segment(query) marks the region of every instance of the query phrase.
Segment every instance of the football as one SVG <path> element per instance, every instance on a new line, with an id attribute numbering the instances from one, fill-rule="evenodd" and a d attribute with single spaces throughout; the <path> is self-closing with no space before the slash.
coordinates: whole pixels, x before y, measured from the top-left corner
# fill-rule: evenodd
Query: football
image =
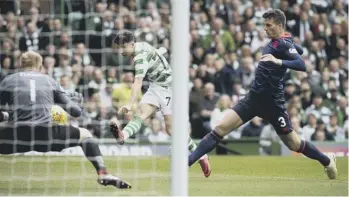
<path id="1" fill-rule="evenodd" d="M 61 107 L 57 105 L 53 105 L 51 108 L 51 116 L 53 123 L 61 125 L 66 125 L 68 122 L 68 115 L 66 111 Z"/>

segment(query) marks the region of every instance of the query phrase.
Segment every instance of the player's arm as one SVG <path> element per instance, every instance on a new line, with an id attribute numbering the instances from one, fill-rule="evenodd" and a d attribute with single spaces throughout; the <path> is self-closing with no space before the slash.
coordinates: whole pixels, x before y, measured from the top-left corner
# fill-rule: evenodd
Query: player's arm
<path id="1" fill-rule="evenodd" d="M 299 55 L 302 55 L 304 51 L 303 50 L 301 46 L 295 43 L 293 44 Z"/>
<path id="2" fill-rule="evenodd" d="M 306 67 L 303 59 L 293 45 L 289 43 L 282 43 L 277 50 L 282 53 L 286 54 L 287 58 L 287 59 L 284 60 L 275 58 L 274 56 L 270 54 L 266 54 L 262 56 L 260 61 L 272 62 L 280 66 L 288 68 L 293 70 L 302 71 L 306 71 Z"/>
<path id="3" fill-rule="evenodd" d="M 139 96 L 144 78 L 148 69 L 149 64 L 146 59 L 145 56 L 145 54 L 139 54 L 134 58 L 135 74 L 135 80 L 131 87 L 131 98 L 127 106 L 124 106 L 119 109 L 119 113 L 126 113 L 131 110 L 134 103 L 137 99 Z"/>
<path id="4" fill-rule="evenodd" d="M 281 60 L 281 66 L 294 70 L 299 71 L 304 71 L 304 72 L 306 71 L 306 67 L 304 61 L 301 56 L 297 54 L 297 55 L 296 59 L 292 60 Z"/>
<path id="5" fill-rule="evenodd" d="M 52 79 L 54 82 L 54 102 L 57 104 L 61 105 L 64 110 L 68 112 L 71 116 L 76 117 L 80 117 L 82 113 L 82 108 L 79 104 L 75 102 L 65 93 L 63 89 L 57 82 Z"/>
<path id="6" fill-rule="evenodd" d="M 139 98 L 139 94 L 140 94 L 143 81 L 144 78 L 148 69 L 149 65 L 148 61 L 146 59 L 144 54 L 139 54 L 141 55 L 137 56 L 134 58 L 135 62 L 135 80 L 133 84 L 132 83 L 131 91 L 132 89 L 131 99 L 129 103 L 131 109 L 135 101 Z"/>
<path id="7" fill-rule="evenodd" d="M 141 91 L 141 89 L 144 77 L 138 77 L 140 76 L 136 77 L 135 76 L 135 80 L 131 87 L 131 98 L 129 104 L 130 107 L 132 108 L 133 105 L 136 100 L 138 99 L 140 91 Z"/>

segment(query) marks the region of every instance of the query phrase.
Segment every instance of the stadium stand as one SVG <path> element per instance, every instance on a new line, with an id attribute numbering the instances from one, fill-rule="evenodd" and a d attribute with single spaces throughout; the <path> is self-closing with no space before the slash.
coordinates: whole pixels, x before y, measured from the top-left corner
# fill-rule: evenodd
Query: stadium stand
<path id="1" fill-rule="evenodd" d="M 231 0 L 191 0 L 190 43 L 191 59 L 188 71 L 190 75 L 190 111 L 191 135 L 195 138 L 201 138 L 211 129 L 222 116 L 225 109 L 235 104 L 249 90 L 262 49 L 269 41 L 263 30 L 262 13 L 272 8 L 279 8 L 286 13 L 287 21 L 287 30 L 292 34 L 295 41 L 303 46 L 307 72 L 289 71 L 284 80 L 287 108 L 294 127 L 298 128 L 302 138 L 317 141 L 340 141 L 348 139 L 348 2 L 343 0 Z M 85 96 L 85 108 L 83 116 L 78 120 L 80 125 L 89 128 L 96 137 L 109 138 L 108 123 L 110 119 L 115 118 L 118 108 L 128 101 L 134 76 L 131 60 L 116 53 L 111 41 L 113 34 L 119 30 L 126 29 L 134 31 L 137 41 L 147 42 L 157 47 L 166 47 L 169 51 L 167 58 L 170 60 L 170 1 L 131 0 L 127 1 L 117 0 L 29 0 L 25 1 L 9 0 L 0 2 L 0 62 L 1 66 L 0 79 L 20 69 L 19 57 L 22 52 L 29 50 L 39 51 L 44 57 L 44 72 L 55 78 L 67 92 L 77 90 Z M 256 118 L 228 137 L 236 139 L 246 136 L 256 137 L 271 135 L 272 128 L 259 118 Z M 135 137 L 154 141 L 167 140 L 161 122 L 149 120 L 145 125 L 140 135 Z M 123 117 L 116 117 L 123 120 L 125 125 L 132 117 L 131 113 Z M 154 118 L 159 119 L 155 113 Z"/>

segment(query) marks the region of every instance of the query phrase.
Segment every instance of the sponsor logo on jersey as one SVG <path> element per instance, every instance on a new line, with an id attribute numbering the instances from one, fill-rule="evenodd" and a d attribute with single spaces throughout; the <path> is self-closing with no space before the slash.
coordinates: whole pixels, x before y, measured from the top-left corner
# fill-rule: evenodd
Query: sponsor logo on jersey
<path id="1" fill-rule="evenodd" d="M 298 53 L 296 49 L 294 48 L 290 48 L 289 51 L 289 53 Z"/>

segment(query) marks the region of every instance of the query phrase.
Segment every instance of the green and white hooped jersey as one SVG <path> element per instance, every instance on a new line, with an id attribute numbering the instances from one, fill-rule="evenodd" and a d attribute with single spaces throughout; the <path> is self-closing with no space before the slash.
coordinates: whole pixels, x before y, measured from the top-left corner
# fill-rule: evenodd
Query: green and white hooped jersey
<path id="1" fill-rule="evenodd" d="M 145 42 L 136 42 L 135 45 L 135 54 L 134 59 L 135 73 L 135 77 L 143 77 L 147 76 L 151 83 L 162 86 L 171 86 L 172 78 L 172 70 L 169 64 L 163 55 L 168 51 L 162 47 L 157 49 Z"/>

